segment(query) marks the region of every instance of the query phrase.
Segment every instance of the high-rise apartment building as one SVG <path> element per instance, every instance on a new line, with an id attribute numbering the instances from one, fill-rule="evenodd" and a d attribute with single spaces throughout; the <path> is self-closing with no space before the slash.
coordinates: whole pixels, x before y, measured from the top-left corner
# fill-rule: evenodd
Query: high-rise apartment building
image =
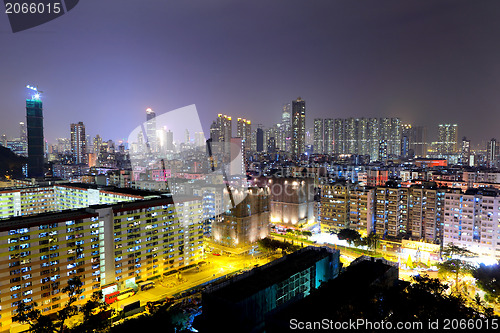
<path id="1" fill-rule="evenodd" d="M 455 190 L 445 194 L 444 217 L 444 227 L 443 246 L 451 244 L 462 247 L 464 247 L 480 256 L 492 257 L 496 259 L 500 259 L 500 229 L 498 221 L 500 217 L 500 194 L 498 190 L 490 189 L 470 189 L 463 193 L 459 190 Z"/>
<path id="2" fill-rule="evenodd" d="M 74 123 L 70 125 L 71 135 L 71 150 L 73 158 L 73 164 L 87 164 L 88 162 L 87 158 L 86 143 L 85 126 L 82 121 L 78 123 Z"/>
<path id="3" fill-rule="evenodd" d="M 314 119 L 314 140 L 313 145 L 314 153 L 321 154 L 325 153 L 324 146 L 324 124 L 323 119 L 316 118 L 318 119 Z"/>
<path id="4" fill-rule="evenodd" d="M 461 164 L 464 166 L 470 166 L 471 155 L 470 144 L 470 140 L 465 137 L 462 138 L 461 153 Z"/>
<path id="5" fill-rule="evenodd" d="M 379 122 L 378 118 L 369 118 L 367 126 L 368 138 L 368 155 L 370 155 L 370 160 L 375 161 L 379 160 L 379 153 L 380 135 Z"/>
<path id="6" fill-rule="evenodd" d="M 3 220 L 0 229 L 0 237 L 6 245 L 0 256 L 0 269 L 7 274 L 0 275 L 0 291 L 2 296 L 0 302 L 0 323 L 3 330 L 8 330 L 18 305 L 22 301 L 28 304 L 35 302 L 42 314 L 52 314 L 64 307 L 68 297 L 62 291 L 71 277 L 80 276 L 83 283 L 83 297 L 77 304 L 85 302 L 94 291 L 102 290 L 104 295 L 135 286 L 138 281 L 161 276 L 164 272 L 195 263 L 202 259 L 203 226 L 201 200 L 194 198 L 176 198 L 175 204 L 171 198 L 157 193 L 108 187 L 104 188 L 73 183 L 69 185 L 59 185 L 0 191 L 0 201 L 12 201 L 21 216 L 13 217 L 9 211 L 0 213 Z"/>
<path id="7" fill-rule="evenodd" d="M 264 150 L 264 132 L 262 128 L 260 127 L 256 129 L 256 136 L 255 134 L 256 142 L 256 151 L 259 152 L 263 152 Z"/>
<path id="8" fill-rule="evenodd" d="M 334 152 L 334 145 L 335 147 L 334 140 L 334 120 L 330 118 L 326 118 L 328 119 L 324 119 L 323 127 L 324 131 L 323 138 L 323 150 L 325 154 L 333 154 Z"/>
<path id="9" fill-rule="evenodd" d="M 407 233 L 408 227 L 408 188 L 386 187 L 377 187 L 375 191 L 375 218 L 374 223 L 376 235 L 387 236 L 395 238 Z"/>
<path id="10" fill-rule="evenodd" d="M 343 229 L 347 228 L 355 230 L 364 235 L 370 234 L 373 230 L 374 198 L 374 188 L 356 187 L 351 188 L 347 185 L 338 185 L 324 185 L 321 190 L 320 223 L 322 232 L 337 232 Z"/>
<path id="11" fill-rule="evenodd" d="M 442 155 L 446 155 L 453 154 L 457 153 L 457 137 L 458 129 L 456 124 L 440 124 L 438 128 L 438 154 Z"/>
<path id="12" fill-rule="evenodd" d="M 210 129 L 210 133 L 212 141 L 220 144 L 213 146 L 219 148 L 216 149 L 222 149 L 221 153 L 222 152 L 226 153 L 230 153 L 230 142 L 232 135 L 232 118 L 226 115 L 218 114 L 217 118 L 212 124 Z"/>
<path id="13" fill-rule="evenodd" d="M 353 118 L 348 118 L 344 121 L 345 128 L 344 132 L 345 134 L 345 147 L 346 153 L 351 154 L 358 154 L 358 123 L 357 119 Z"/>
<path id="14" fill-rule="evenodd" d="M 35 94 L 32 98 L 26 100 L 26 122 L 28 146 L 28 176 L 32 178 L 43 177 L 44 175 L 44 144 L 43 121 L 43 113 L 42 102 L 39 97 L 39 94 Z"/>
<path id="15" fill-rule="evenodd" d="M 206 141 L 205 136 L 203 132 L 195 132 L 195 146 L 198 147 L 205 147 L 206 143 Z"/>
<path id="16" fill-rule="evenodd" d="M 243 148 L 246 153 L 250 153 L 252 144 L 251 139 L 252 139 L 251 134 L 251 121 L 246 119 L 238 118 L 237 121 L 237 137 L 241 137 L 242 141 Z"/>
<path id="17" fill-rule="evenodd" d="M 332 125 L 325 126 L 325 130 L 328 128 L 333 128 L 333 142 L 334 148 L 333 150 L 335 154 L 346 154 L 369 155 L 371 160 L 383 160 L 391 156 L 400 156 L 402 135 L 401 124 L 399 118 L 384 118 L 380 119 L 374 118 L 348 118 L 346 119 L 335 119 Z M 380 158 L 380 147 L 382 141 L 384 144 L 385 158 Z"/>
<path id="18" fill-rule="evenodd" d="M 339 155 L 345 153 L 345 139 L 344 124 L 344 120 L 342 119 L 335 119 L 334 122 L 334 153 Z"/>
<path id="19" fill-rule="evenodd" d="M 297 100 L 292 102 L 292 145 L 291 149 L 292 155 L 297 157 L 303 154 L 305 151 L 306 118 L 306 114 L 305 101 L 298 97 Z"/>
<path id="20" fill-rule="evenodd" d="M 410 134 L 410 150 L 413 150 L 413 155 L 416 157 L 421 157 L 425 158 L 427 155 L 427 131 L 426 127 L 422 126 L 412 126 Z"/>
<path id="21" fill-rule="evenodd" d="M 401 150 L 401 156 L 404 158 L 412 157 L 413 156 L 413 152 L 410 147 L 411 143 L 412 128 L 411 124 L 402 124 L 402 129 Z"/>
<path id="22" fill-rule="evenodd" d="M 368 155 L 370 150 L 369 147 L 369 140 L 368 123 L 368 119 L 366 118 L 361 118 L 357 119 L 357 138 L 358 154 L 361 155 Z"/>

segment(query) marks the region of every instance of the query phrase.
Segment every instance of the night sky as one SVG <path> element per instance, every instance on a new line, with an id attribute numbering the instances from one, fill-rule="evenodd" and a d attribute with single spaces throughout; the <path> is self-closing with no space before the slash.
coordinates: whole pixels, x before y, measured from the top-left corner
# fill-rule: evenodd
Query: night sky
<path id="1" fill-rule="evenodd" d="M 261 123 L 267 126 L 279 121 L 282 105 L 299 96 L 306 100 L 307 123 L 310 128 L 314 118 L 398 116 L 405 122 L 429 127 L 431 141 L 439 123 L 458 123 L 460 137 L 466 135 L 476 144 L 494 137 L 500 140 L 500 1 L 407 1 L 285 0 L 281 1 L 187 0 L 83 0 L 71 11 L 59 18 L 36 28 L 12 34 L 6 14 L 0 13 L 0 133 L 18 137 L 18 123 L 25 120 L 26 84 L 38 85 L 44 92 L 45 132 L 49 142 L 58 137 L 69 137 L 69 123 L 83 121 L 89 135 L 101 134 L 106 140 L 124 138 L 145 119 L 145 109 L 151 107 L 159 114 L 195 103 L 206 132 L 218 113 L 250 118 L 253 124 Z"/>

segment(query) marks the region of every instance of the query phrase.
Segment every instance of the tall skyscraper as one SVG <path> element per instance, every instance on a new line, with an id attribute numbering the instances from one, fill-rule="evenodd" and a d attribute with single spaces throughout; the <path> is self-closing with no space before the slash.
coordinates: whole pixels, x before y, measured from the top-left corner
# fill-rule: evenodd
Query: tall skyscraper
<path id="1" fill-rule="evenodd" d="M 21 155 L 26 157 L 28 156 L 27 151 L 27 137 L 26 126 L 25 122 L 19 122 L 20 130 L 19 142 L 21 150 Z"/>
<path id="2" fill-rule="evenodd" d="M 150 108 L 146 108 L 146 134 L 149 145 L 150 152 L 152 153 L 156 152 L 158 147 L 157 148 L 156 127 L 156 115 L 154 111 Z"/>
<path id="3" fill-rule="evenodd" d="M 314 153 L 321 154 L 325 153 L 324 152 L 324 123 L 323 119 L 322 119 L 316 118 L 318 119 L 314 119 L 314 140 L 313 145 L 314 149 Z"/>
<path id="4" fill-rule="evenodd" d="M 438 130 L 438 154 L 444 155 L 455 154 L 457 151 L 457 124 L 440 124 Z"/>
<path id="5" fill-rule="evenodd" d="M 335 119 L 334 122 L 334 153 L 337 154 L 344 154 L 345 152 L 345 139 L 344 124 L 344 120 L 342 119 Z"/>
<path id="6" fill-rule="evenodd" d="M 293 155 L 298 157 L 305 152 L 305 145 L 306 119 L 305 115 L 306 111 L 305 106 L 305 101 L 299 97 L 294 101 L 292 103 L 292 149 L 291 151 Z"/>
<path id="7" fill-rule="evenodd" d="M 358 154 L 358 140 L 357 142 L 358 134 L 358 119 L 352 118 L 348 118 L 344 120 L 345 130 L 345 149 L 347 154 Z"/>
<path id="8" fill-rule="evenodd" d="M 404 158 L 412 157 L 413 153 L 412 149 L 410 147 L 412 140 L 412 128 L 411 124 L 402 124 L 402 130 L 401 151 L 401 156 Z"/>
<path id="9" fill-rule="evenodd" d="M 427 128 L 423 126 L 412 126 L 411 132 L 410 143 L 410 149 L 413 150 L 414 156 L 419 157 L 427 157 Z"/>
<path id="10" fill-rule="evenodd" d="M 71 135 L 71 148 L 73 159 L 74 164 L 86 164 L 88 163 L 87 159 L 86 142 L 85 127 L 82 121 L 78 123 L 70 125 Z"/>
<path id="11" fill-rule="evenodd" d="M 470 159 L 471 155 L 470 150 L 470 140 L 469 140 L 465 137 L 463 137 L 462 142 L 462 147 L 461 152 L 462 150 L 461 159 L 461 164 L 464 166 L 470 166 Z"/>
<path id="12" fill-rule="evenodd" d="M 389 152 L 388 150 L 389 155 L 398 156 L 402 155 L 401 154 L 401 143 L 402 135 L 401 124 L 401 120 L 398 118 L 391 118 L 391 124 L 389 142 Z"/>
<path id="13" fill-rule="evenodd" d="M 370 118 L 369 117 L 367 126 L 368 136 L 368 153 L 370 156 L 370 160 L 374 161 L 379 160 L 379 144 L 380 138 L 379 123 L 379 119 L 377 118 Z"/>
<path id="14" fill-rule="evenodd" d="M 31 99 L 26 99 L 26 121 L 27 129 L 28 151 L 28 176 L 35 178 L 44 176 L 44 145 L 43 122 L 43 108 L 39 93 L 35 93 Z"/>
<path id="15" fill-rule="evenodd" d="M 499 146 L 496 139 L 494 138 L 488 142 L 487 149 L 487 153 L 486 160 L 488 169 L 489 168 L 496 168 L 498 167 L 499 157 Z"/>
<path id="16" fill-rule="evenodd" d="M 257 152 L 261 152 L 264 151 L 264 132 L 262 128 L 260 127 L 256 129 L 256 150 Z"/>
<path id="17" fill-rule="evenodd" d="M 278 147 L 283 151 L 290 151 L 291 149 L 291 135 L 292 137 L 291 130 L 291 103 L 287 103 L 283 105 L 282 110 L 282 115 L 281 128 L 282 134 L 280 135 L 282 139 L 280 143 L 282 147 Z"/>
<path id="18" fill-rule="evenodd" d="M 170 130 L 169 129 L 166 133 L 166 136 L 165 149 L 170 152 L 174 150 L 174 145 L 173 132 Z"/>
<path id="19" fill-rule="evenodd" d="M 324 153 L 327 154 L 333 154 L 334 152 L 334 120 L 330 118 L 326 118 L 328 119 L 324 119 L 323 126 L 324 133 L 323 136 Z"/>
<path id="20" fill-rule="evenodd" d="M 238 118 L 237 121 L 237 137 L 241 137 L 243 146 L 245 152 L 250 152 L 252 143 L 251 140 L 251 121 L 246 119 Z"/>
<path id="21" fill-rule="evenodd" d="M 358 154 L 361 155 L 369 155 L 369 144 L 368 146 L 369 141 L 368 122 L 368 118 L 360 118 L 358 119 L 357 120 L 357 134 Z"/>
<path id="22" fill-rule="evenodd" d="M 205 136 L 203 132 L 195 132 L 195 143 L 196 147 L 205 147 L 206 141 Z"/>
<path id="23" fill-rule="evenodd" d="M 217 118 L 212 124 L 210 130 L 210 135 L 212 142 L 217 143 L 221 143 L 212 147 L 216 151 L 221 150 L 219 151 L 224 153 L 229 154 L 231 150 L 231 143 L 230 145 L 232 134 L 232 118 L 226 115 L 218 114 Z"/>

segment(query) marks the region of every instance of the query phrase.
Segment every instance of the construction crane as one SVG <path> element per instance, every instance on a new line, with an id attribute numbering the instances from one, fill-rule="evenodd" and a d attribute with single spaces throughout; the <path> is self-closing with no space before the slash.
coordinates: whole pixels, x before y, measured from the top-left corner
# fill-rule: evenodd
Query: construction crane
<path id="1" fill-rule="evenodd" d="M 165 180 L 166 191 L 171 194 L 166 176 L 166 171 L 164 159 L 161 159 L 162 168 L 163 172 L 164 182 Z"/>
<path id="2" fill-rule="evenodd" d="M 35 92 L 35 95 L 32 95 L 32 99 L 40 100 L 38 99 L 40 99 L 40 95 L 44 92 L 39 90 L 38 91 L 38 87 L 29 85 L 28 85 L 25 87 Z"/>

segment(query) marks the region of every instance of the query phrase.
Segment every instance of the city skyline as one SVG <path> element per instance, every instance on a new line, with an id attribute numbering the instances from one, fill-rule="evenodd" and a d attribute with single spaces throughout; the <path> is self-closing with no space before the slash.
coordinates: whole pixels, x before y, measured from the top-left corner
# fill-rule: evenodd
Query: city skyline
<path id="1" fill-rule="evenodd" d="M 58 137 L 65 137 L 68 123 L 84 122 L 90 135 L 98 134 L 110 139 L 124 138 L 139 123 L 143 122 L 143 110 L 151 107 L 158 115 L 193 103 L 197 106 L 206 138 L 212 120 L 220 113 L 248 119 L 255 124 L 280 121 L 282 106 L 299 96 L 308 102 L 306 129 L 310 129 L 315 118 L 399 117 L 404 122 L 428 127 L 430 139 L 437 137 L 437 125 L 443 123 L 459 124 L 459 137 L 468 136 L 472 146 L 498 136 L 494 125 L 496 118 L 496 56 L 499 52 L 496 19 L 500 5 L 494 2 L 435 1 L 431 3 L 386 1 L 384 6 L 368 3 L 315 2 L 314 6 L 299 1 L 243 4 L 230 4 L 226 1 L 203 3 L 138 4 L 130 1 L 116 9 L 112 3 L 100 4 L 101 14 L 95 14 L 92 4 L 84 3 L 57 20 L 17 34 L 2 34 L 5 50 L 3 57 L 0 113 L 5 124 L 17 124 L 24 119 L 24 87 L 27 83 L 37 85 L 47 93 L 43 96 L 46 138 L 53 142 Z M 0 130 L 9 136 L 16 136 L 15 126 L 6 126 Z M 5 16 L 0 22 L 0 29 L 8 31 L 8 23 Z M 35 62 L 29 49 L 38 49 Z M 165 38 L 168 43 L 157 43 L 158 38 Z M 254 16 L 262 23 L 255 25 Z M 249 103 L 258 97 L 259 103 Z M 491 119 L 484 124 L 479 119 Z"/>

